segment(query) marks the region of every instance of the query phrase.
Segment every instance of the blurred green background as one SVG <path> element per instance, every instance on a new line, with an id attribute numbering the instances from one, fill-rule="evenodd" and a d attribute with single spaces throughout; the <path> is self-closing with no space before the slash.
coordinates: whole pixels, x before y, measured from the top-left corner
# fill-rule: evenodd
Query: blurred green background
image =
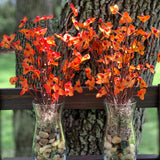
<path id="1" fill-rule="evenodd" d="M 144 154 L 158 154 L 158 119 L 157 110 L 155 109 L 146 109 L 145 124 L 144 122 L 142 140 L 140 146 L 139 153 Z M 2 154 L 2 158 L 7 157 L 14 157 L 14 149 L 15 143 L 14 145 L 13 128 L 13 112 L 11 111 L 1 111 L 1 140 Z M 16 0 L 0 0 L 0 41 L 3 34 L 9 34 L 13 33 L 16 24 L 14 23 L 16 22 L 15 17 L 15 4 Z M 15 54 L 11 52 L 10 53 L 6 53 L 1 51 L 0 54 L 0 88 L 9 88 L 14 87 L 9 84 L 9 78 L 15 74 Z M 154 78 L 153 85 L 156 85 L 160 83 L 160 64 L 157 64 L 156 68 L 156 72 Z M 60 11 L 60 6 L 57 6 L 56 3 L 57 0 L 53 0 L 54 2 L 54 15 L 58 15 Z M 5 4 L 1 2 L 6 1 Z M 61 0 L 59 1 L 63 1 L 65 0 Z"/>

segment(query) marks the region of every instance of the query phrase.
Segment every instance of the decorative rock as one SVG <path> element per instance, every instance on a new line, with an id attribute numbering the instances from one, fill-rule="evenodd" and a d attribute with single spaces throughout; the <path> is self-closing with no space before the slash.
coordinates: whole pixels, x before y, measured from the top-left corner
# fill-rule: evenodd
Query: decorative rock
<path id="1" fill-rule="evenodd" d="M 114 138 L 113 136 L 112 142 L 113 144 L 117 144 L 121 142 L 121 138 L 120 138 L 116 136 Z"/>
<path id="2" fill-rule="evenodd" d="M 53 143 L 52 144 L 53 147 L 58 146 L 58 141 L 56 141 Z"/>
<path id="3" fill-rule="evenodd" d="M 111 149 L 112 148 L 112 144 L 106 141 L 104 145 L 105 148 L 107 149 Z"/>
<path id="4" fill-rule="evenodd" d="M 45 146 L 40 148 L 40 152 L 41 154 L 46 151 L 46 150 L 51 148 L 51 145 L 47 145 Z"/>
<path id="5" fill-rule="evenodd" d="M 111 148 L 110 151 L 112 152 L 116 152 L 117 150 L 117 148 Z"/>
<path id="6" fill-rule="evenodd" d="M 45 153 L 46 152 L 47 153 L 51 153 L 51 149 L 46 149 Z"/>
<path id="7" fill-rule="evenodd" d="M 64 153 L 64 149 L 59 149 L 58 148 L 57 153 L 62 154 Z"/>
<path id="8" fill-rule="evenodd" d="M 40 136 L 37 135 L 36 138 L 36 140 L 40 140 Z"/>
<path id="9" fill-rule="evenodd" d="M 37 156 L 37 160 L 41 160 L 43 159 L 39 156 Z"/>
<path id="10" fill-rule="evenodd" d="M 49 129 L 45 129 L 45 133 L 46 132 L 50 134 L 51 133 L 51 129 L 47 128 Z"/>
<path id="11" fill-rule="evenodd" d="M 48 139 L 41 139 L 40 142 L 41 146 L 42 144 L 43 146 L 48 144 Z"/>
<path id="12" fill-rule="evenodd" d="M 44 152 L 43 155 L 45 158 L 49 158 L 50 154 L 51 153 Z"/>
<path id="13" fill-rule="evenodd" d="M 48 138 L 49 136 L 50 135 L 46 132 L 40 131 L 39 134 L 40 137 L 43 138 Z"/>
<path id="14" fill-rule="evenodd" d="M 42 148 L 48 149 L 52 147 L 51 145 L 46 145 Z"/>
<path id="15" fill-rule="evenodd" d="M 60 154 L 59 156 L 58 154 L 54 156 L 54 160 L 59 160 L 60 158 Z"/>
<path id="16" fill-rule="evenodd" d="M 40 150 L 40 154 L 44 153 L 46 149 L 47 148 L 41 147 Z"/>
<path id="17" fill-rule="evenodd" d="M 50 138 L 49 143 L 53 143 L 55 140 L 56 139 L 51 139 Z"/>
<path id="18" fill-rule="evenodd" d="M 56 133 L 53 133 L 49 134 L 49 139 L 53 139 L 58 135 Z"/>

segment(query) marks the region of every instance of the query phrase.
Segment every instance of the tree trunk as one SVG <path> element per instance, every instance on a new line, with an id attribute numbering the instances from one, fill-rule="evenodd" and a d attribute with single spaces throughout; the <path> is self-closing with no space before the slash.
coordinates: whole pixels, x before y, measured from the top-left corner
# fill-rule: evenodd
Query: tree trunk
<path id="1" fill-rule="evenodd" d="M 32 142 L 34 130 L 34 125 L 35 119 L 34 115 L 32 111 L 19 110 L 15 110 L 17 111 L 14 111 L 14 129 L 15 149 L 15 153 L 17 157 L 24 156 L 32 156 Z M 21 23 L 20 22 L 20 19 L 22 19 L 26 16 L 29 20 L 25 26 L 24 27 L 24 28 L 28 28 L 32 26 L 33 26 L 33 24 L 32 20 L 36 18 L 36 16 L 40 16 L 46 15 L 48 16 L 53 14 L 53 0 L 17 0 L 16 7 L 17 7 L 16 14 L 17 24 Z M 16 75 L 23 75 L 23 73 L 21 65 L 19 60 L 17 56 L 16 57 Z M 23 49 L 25 46 L 26 42 L 23 35 L 18 32 L 16 36 L 17 39 L 21 39 L 22 42 L 23 40 Z M 48 31 L 48 35 L 53 33 L 52 22 L 53 21 L 49 21 Z M 19 85 L 17 82 L 16 87 L 20 87 L 20 83 Z M 45 27 L 46 27 L 45 24 L 41 24 Z"/>
<path id="2" fill-rule="evenodd" d="M 105 21 L 111 21 L 115 28 L 117 28 L 119 20 L 119 17 L 111 14 L 109 7 L 115 4 L 118 4 L 121 13 L 126 11 L 130 14 L 134 21 L 134 26 L 138 26 L 140 21 L 138 20 L 137 16 L 144 15 L 151 15 L 151 17 L 147 23 L 145 23 L 144 28 L 145 31 L 151 31 L 152 26 L 156 28 L 160 28 L 160 16 L 158 16 L 160 11 L 160 1 L 158 0 L 98 0 L 68 0 L 68 3 L 66 3 L 62 11 L 61 17 L 58 28 L 57 33 L 65 33 L 65 23 L 70 9 L 69 4 L 71 1 L 79 11 L 79 14 L 77 18 L 78 21 L 83 22 L 88 18 L 92 17 L 96 17 L 97 19 L 101 18 Z M 64 122 L 66 133 L 68 149 L 68 155 L 78 155 L 97 154 L 101 154 L 102 152 L 103 141 L 102 138 L 104 132 L 105 118 L 104 114 L 105 114 L 104 110 L 70 110 L 65 110 L 64 115 Z M 134 117 L 134 124 L 136 132 L 137 143 L 138 147 L 140 142 L 142 131 L 142 126 L 144 119 L 145 109 L 138 108 L 140 109 L 136 109 Z M 148 85 L 152 85 L 153 76 L 150 72 L 146 72 L 141 76 L 144 78 Z M 155 43 L 153 53 L 157 53 L 159 49 L 159 39 Z M 152 57 L 149 64 L 156 65 L 156 57 Z M 136 64 L 136 56 L 134 60 Z M 71 25 L 71 23 L 68 24 Z"/>

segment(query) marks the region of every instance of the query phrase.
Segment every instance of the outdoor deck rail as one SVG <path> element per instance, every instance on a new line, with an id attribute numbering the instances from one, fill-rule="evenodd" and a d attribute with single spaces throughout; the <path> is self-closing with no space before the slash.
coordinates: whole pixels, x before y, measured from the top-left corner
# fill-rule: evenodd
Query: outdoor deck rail
<path id="1" fill-rule="evenodd" d="M 0 89 L 0 110 L 14 110 L 21 109 L 19 110 L 28 109 L 33 109 L 31 104 L 32 100 L 31 96 L 27 94 L 22 96 L 19 95 L 19 94 L 21 90 L 20 88 L 13 88 L 11 89 Z M 137 107 L 144 108 L 157 108 L 158 113 L 159 127 L 159 155 L 149 154 L 143 154 L 138 155 L 137 160 L 160 160 L 160 85 L 156 86 L 151 86 L 147 88 L 147 92 L 143 101 L 142 102 L 139 98 L 135 99 L 137 100 Z M 67 97 L 65 101 L 65 109 L 104 109 L 103 98 L 100 98 L 96 99 L 95 96 L 95 91 L 88 91 L 88 89 L 84 89 L 84 90 L 83 94 L 76 93 L 73 97 Z M 85 156 L 67 156 L 67 160 L 103 160 L 103 159 L 102 155 L 89 155 Z M 18 158 L 5 158 L 2 160 L 33 160 L 33 158 L 29 157 L 20 158 L 16 157 Z"/>

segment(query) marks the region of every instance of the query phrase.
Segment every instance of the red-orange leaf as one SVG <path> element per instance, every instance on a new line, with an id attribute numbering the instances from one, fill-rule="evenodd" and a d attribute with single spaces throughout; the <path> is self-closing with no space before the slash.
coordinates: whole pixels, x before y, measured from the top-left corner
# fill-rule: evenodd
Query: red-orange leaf
<path id="1" fill-rule="evenodd" d="M 22 28 L 23 27 L 25 23 L 28 19 L 29 18 L 25 17 L 21 20 L 20 19 L 21 25 L 20 23 L 19 28 Z"/>
<path id="2" fill-rule="evenodd" d="M 119 9 L 118 5 L 113 5 L 115 6 L 110 6 L 110 11 L 111 9 L 112 14 L 116 14 L 117 13 Z"/>
<path id="3" fill-rule="evenodd" d="M 123 17 L 121 17 L 120 21 L 118 22 L 122 24 L 125 23 L 131 23 L 133 20 L 129 15 L 126 11 L 123 15 Z"/>
<path id="4" fill-rule="evenodd" d="M 15 85 L 16 81 L 17 83 L 18 77 L 11 77 L 10 80 L 9 80 L 12 85 Z"/>
<path id="5" fill-rule="evenodd" d="M 76 85 L 74 86 L 74 90 L 75 90 L 80 93 L 84 92 L 83 91 L 83 90 L 80 84 L 80 80 L 78 80 L 77 82 L 76 80 Z"/>
<path id="6" fill-rule="evenodd" d="M 157 56 L 157 61 L 159 64 L 160 60 L 160 51 Z"/>
<path id="7" fill-rule="evenodd" d="M 144 89 L 142 89 L 137 92 L 137 96 L 140 97 L 141 100 L 144 100 L 144 94 L 146 93 L 146 89 L 142 88 Z"/>
<path id="8" fill-rule="evenodd" d="M 72 10 L 74 15 L 77 16 L 78 16 L 78 10 L 74 7 L 73 3 L 70 3 L 70 6 Z"/>
<path id="9" fill-rule="evenodd" d="M 13 34 L 9 36 L 7 35 L 3 35 L 3 39 L 0 44 L 1 47 L 4 47 L 10 49 L 10 45 L 13 40 L 14 40 L 15 36 L 15 34 Z"/>
<path id="10" fill-rule="evenodd" d="M 24 57 L 30 57 L 31 56 L 32 57 L 35 53 L 36 52 L 32 49 L 30 44 L 28 42 L 25 47 L 24 53 Z"/>
<path id="11" fill-rule="evenodd" d="M 150 17 L 150 15 L 146 15 L 148 16 L 140 15 L 142 16 L 136 16 L 143 22 L 147 21 Z"/>
<path id="12" fill-rule="evenodd" d="M 96 98 L 98 98 L 104 96 L 106 93 L 107 95 L 107 92 L 104 86 L 98 91 L 97 95 L 96 93 Z"/>

